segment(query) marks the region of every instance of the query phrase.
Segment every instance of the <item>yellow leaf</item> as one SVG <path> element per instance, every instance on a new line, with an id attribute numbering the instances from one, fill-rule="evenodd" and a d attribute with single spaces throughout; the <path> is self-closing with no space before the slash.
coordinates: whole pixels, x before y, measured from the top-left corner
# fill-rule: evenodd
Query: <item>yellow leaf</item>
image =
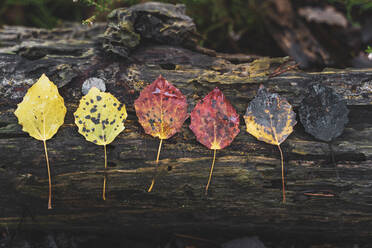
<path id="1" fill-rule="evenodd" d="M 75 122 L 78 127 L 79 133 L 83 135 L 85 139 L 98 145 L 104 145 L 105 165 L 105 170 L 107 167 L 107 160 L 106 145 L 112 142 L 120 132 L 124 131 L 124 125 L 123 123 L 127 116 L 125 105 L 120 103 L 114 96 L 109 93 L 102 92 L 95 87 L 90 89 L 87 95 L 82 97 L 78 108 L 74 114 L 75 118 Z M 106 188 L 106 174 L 104 178 L 102 197 L 104 201 L 106 198 L 105 194 Z"/>
<path id="2" fill-rule="evenodd" d="M 118 134 L 124 130 L 124 126 L 123 122 L 126 118 L 127 114 L 125 106 L 118 101 L 114 96 L 109 93 L 102 92 L 95 87 L 90 89 L 87 95 L 82 97 L 78 108 L 74 114 L 75 118 L 75 122 L 79 129 L 79 133 L 83 135 L 87 140 L 98 145 L 106 145 L 112 142 Z"/>
<path id="3" fill-rule="evenodd" d="M 17 108 L 14 114 L 18 117 L 19 124 L 23 126 L 22 130 L 29 133 L 29 135 L 36 139 L 45 141 L 53 137 L 63 123 L 66 112 L 66 109 L 63 98 L 59 95 L 57 87 L 48 78 L 44 73 L 35 84 L 30 88 Z"/>
<path id="4" fill-rule="evenodd" d="M 63 98 L 59 95 L 57 87 L 48 78 L 44 73 L 35 84 L 30 88 L 17 108 L 14 114 L 18 117 L 19 124 L 23 126 L 23 131 L 27 132 L 36 139 L 43 141 L 48 173 L 49 183 L 49 192 L 48 209 L 52 209 L 51 196 L 51 181 L 49 161 L 47 152 L 46 141 L 54 136 L 64 121 L 66 110 Z"/>
<path id="5" fill-rule="evenodd" d="M 284 162 L 282 150 L 280 144 L 293 132 L 293 128 L 296 124 L 296 116 L 292 109 L 292 107 L 286 99 L 281 97 L 275 93 L 270 93 L 261 85 L 256 96 L 249 104 L 244 118 L 246 123 L 246 131 L 256 137 L 257 139 L 273 145 L 277 145 L 281 156 L 282 174 L 282 180 L 283 202 L 284 204 L 286 201 L 284 171 Z"/>
<path id="6" fill-rule="evenodd" d="M 296 123 L 296 116 L 291 106 L 286 99 L 281 97 L 277 94 L 271 94 L 261 85 L 256 97 L 249 104 L 244 118 L 246 123 L 246 131 L 256 137 L 257 139 L 273 145 L 280 145 L 293 131 L 293 127 Z"/>

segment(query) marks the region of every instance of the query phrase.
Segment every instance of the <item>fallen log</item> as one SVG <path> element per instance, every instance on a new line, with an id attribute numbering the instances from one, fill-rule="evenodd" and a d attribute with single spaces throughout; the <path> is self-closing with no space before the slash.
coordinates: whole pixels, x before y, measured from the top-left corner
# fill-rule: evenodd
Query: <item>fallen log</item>
<path id="1" fill-rule="evenodd" d="M 98 30 L 104 31 L 104 24 L 91 27 L 74 26 L 60 30 L 39 30 L 20 27 L 3 27 L 0 31 L 0 135 L 0 190 L 1 196 L 0 225 L 15 230 L 21 221 L 25 229 L 107 231 L 144 232 L 154 235 L 164 232 L 202 233 L 257 234 L 276 238 L 291 237 L 298 239 L 341 240 L 367 242 L 372 235 L 372 166 L 372 69 L 325 70 L 320 72 L 289 71 L 274 77 L 270 77 L 277 67 L 288 62 L 289 58 L 259 58 L 248 63 L 230 63 L 228 55 L 224 58 L 203 54 L 191 49 L 148 42 L 141 44 L 132 51 L 128 59 L 107 55 L 99 45 Z M 285 161 L 287 203 L 282 205 L 280 155 L 277 148 L 259 141 L 245 132 L 244 121 L 241 117 L 240 133 L 230 146 L 218 152 L 213 178 L 208 197 L 204 193 L 213 153 L 197 142 L 189 127 L 190 121 L 185 122 L 181 132 L 163 143 L 157 182 L 151 194 L 146 192 L 153 176 L 158 140 L 145 134 L 136 117 L 133 104 L 142 89 L 160 74 L 177 87 L 187 96 L 190 113 L 196 103 L 215 87 L 219 87 L 242 117 L 248 103 L 255 95 L 260 84 L 285 97 L 297 109 L 310 83 L 326 84 L 344 97 L 350 111 L 348 123 L 343 134 L 331 143 L 337 165 L 332 164 L 329 144 L 316 140 L 305 132 L 300 122 L 295 127 L 295 131 L 282 145 Z M 24 94 L 41 73 L 45 73 L 58 87 L 68 110 L 64 124 L 54 138 L 47 142 L 52 173 L 54 210 L 47 210 L 48 182 L 42 143 L 33 139 L 21 130 L 13 113 Z M 128 118 L 125 122 L 126 128 L 108 148 L 108 169 L 104 171 L 104 157 L 103 148 L 86 141 L 77 131 L 73 116 L 82 95 L 81 84 L 90 77 L 98 77 L 106 82 L 106 89 L 127 106 Z M 106 201 L 100 199 L 104 174 L 108 176 Z"/>

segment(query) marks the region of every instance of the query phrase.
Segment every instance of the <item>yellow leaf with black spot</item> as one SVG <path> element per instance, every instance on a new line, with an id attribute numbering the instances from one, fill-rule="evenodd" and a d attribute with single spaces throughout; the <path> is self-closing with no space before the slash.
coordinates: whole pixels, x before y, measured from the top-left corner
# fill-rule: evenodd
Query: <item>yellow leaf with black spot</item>
<path id="1" fill-rule="evenodd" d="M 78 108 L 74 114 L 75 118 L 75 122 L 78 127 L 79 133 L 83 135 L 85 139 L 98 145 L 104 145 L 105 161 L 105 170 L 107 167 L 106 145 L 111 143 L 115 139 L 118 134 L 124 130 L 124 125 L 123 123 L 127 116 L 125 105 L 119 102 L 114 96 L 109 93 L 102 92 L 95 87 L 90 89 L 87 95 L 82 97 Z M 106 178 L 105 176 L 103 192 L 103 198 L 105 201 L 105 192 Z"/>
<path id="2" fill-rule="evenodd" d="M 54 136 L 60 127 L 64 122 L 66 111 L 63 98 L 60 96 L 56 85 L 52 83 L 44 73 L 33 86 L 29 88 L 21 103 L 18 106 L 15 112 L 20 125 L 22 125 L 22 130 L 28 133 L 32 137 L 43 142 L 47 165 L 49 181 L 49 194 L 48 209 L 52 209 L 51 196 L 51 182 L 49 161 L 47 152 L 46 141 Z"/>
<path id="3" fill-rule="evenodd" d="M 285 200 L 284 173 L 283 164 L 283 156 L 280 144 L 293 132 L 293 128 L 296 124 L 296 115 L 293 111 L 292 107 L 285 98 L 280 97 L 277 93 L 270 93 L 261 85 L 256 96 L 249 104 L 246 113 L 244 117 L 246 125 L 246 131 L 260 140 L 270 144 L 277 145 L 281 154 L 282 168 L 283 203 Z"/>
<path id="4" fill-rule="evenodd" d="M 79 133 L 83 135 L 87 140 L 98 145 L 106 145 L 111 143 L 119 133 L 124 130 L 124 125 L 123 123 L 127 116 L 127 114 L 125 106 L 117 100 L 114 96 L 109 93 L 102 92 L 95 87 L 90 89 L 87 95 L 82 97 L 79 107 L 74 114 L 75 118 L 75 122 L 79 129 Z"/>

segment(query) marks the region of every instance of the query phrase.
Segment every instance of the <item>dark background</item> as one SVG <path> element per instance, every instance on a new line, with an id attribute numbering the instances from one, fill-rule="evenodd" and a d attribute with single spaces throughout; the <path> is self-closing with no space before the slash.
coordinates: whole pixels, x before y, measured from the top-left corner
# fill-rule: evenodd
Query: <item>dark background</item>
<path id="1" fill-rule="evenodd" d="M 254 0 L 164 0 L 160 2 L 177 3 L 184 3 L 187 7 L 187 14 L 193 18 L 201 35 L 200 45 L 220 52 L 233 53 L 245 53 L 273 57 L 287 55 L 274 40 L 265 22 L 267 6 L 270 1 Z M 366 57 L 365 51 L 368 45 L 372 45 L 372 1 L 368 0 L 292 0 L 293 11 L 309 28 L 317 40 L 332 54 L 338 55 L 333 67 L 362 67 L 371 66 L 363 62 Z M 5 0 L 0 2 L 0 25 L 17 25 L 30 26 L 49 29 L 63 25 L 69 22 L 81 22 L 95 15 L 94 22 L 104 22 L 107 14 L 114 8 L 127 6 L 146 1 L 140 0 L 79 0 L 75 2 L 71 0 Z M 322 10 L 328 6 L 332 6 L 347 19 L 347 26 L 343 27 L 306 20 L 303 16 L 298 15 L 300 9 L 304 7 L 316 7 Z M 328 37 L 324 37 L 323 33 L 327 33 Z"/>

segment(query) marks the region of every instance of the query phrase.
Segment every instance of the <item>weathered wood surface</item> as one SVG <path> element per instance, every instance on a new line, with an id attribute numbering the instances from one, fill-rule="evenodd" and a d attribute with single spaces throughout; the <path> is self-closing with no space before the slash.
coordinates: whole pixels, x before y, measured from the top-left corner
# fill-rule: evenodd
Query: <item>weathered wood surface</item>
<path id="1" fill-rule="evenodd" d="M 234 64 L 222 58 L 210 56 L 182 48 L 148 43 L 137 48 L 127 60 L 105 55 L 97 43 L 97 36 L 103 29 L 103 24 L 92 28 L 76 26 L 62 30 L 45 31 L 18 27 L 4 27 L 0 31 L 0 216 L 0 225 L 15 229 L 22 219 L 23 227 L 65 230 L 115 230 L 160 232 L 165 231 L 181 231 L 198 232 L 205 231 L 224 232 L 227 228 L 238 233 L 276 233 L 279 238 L 284 235 L 298 237 L 314 237 L 335 240 L 366 240 L 372 233 L 372 69 L 336 70 L 308 73 L 294 70 L 269 79 L 269 74 L 286 59 L 264 59 L 249 63 Z M 158 140 L 146 135 L 137 120 L 132 103 L 143 87 L 154 80 L 160 73 L 187 96 L 190 112 L 196 102 L 217 86 L 222 90 L 241 116 L 262 82 L 270 91 L 282 94 L 297 108 L 309 83 L 321 83 L 332 87 L 346 99 L 350 112 L 350 121 L 342 135 L 333 142 L 338 174 L 330 159 L 329 145 L 314 139 L 305 133 L 299 122 L 293 134 L 282 145 L 285 156 L 287 188 L 287 204 L 281 204 L 281 178 L 280 157 L 276 147 L 258 141 L 246 132 L 241 118 L 241 132 L 230 146 L 218 152 L 209 197 L 203 196 L 213 153 L 197 142 L 186 121 L 181 132 L 164 142 L 160 160 L 160 173 L 153 192 L 146 193 L 153 174 Z M 91 77 L 99 77 L 107 81 L 107 90 L 127 105 L 128 116 L 126 128 L 108 148 L 109 168 L 106 172 L 108 176 L 108 201 L 101 200 L 104 165 L 103 148 L 88 142 L 77 132 L 72 113 L 76 110 L 83 81 Z M 21 131 L 13 112 L 28 88 L 44 71 L 57 84 L 68 108 L 65 123 L 55 137 L 47 142 L 52 170 L 53 196 L 54 210 L 47 210 L 48 182 L 42 143 L 33 139 Z M 306 193 L 323 193 L 327 196 L 311 196 Z"/>

